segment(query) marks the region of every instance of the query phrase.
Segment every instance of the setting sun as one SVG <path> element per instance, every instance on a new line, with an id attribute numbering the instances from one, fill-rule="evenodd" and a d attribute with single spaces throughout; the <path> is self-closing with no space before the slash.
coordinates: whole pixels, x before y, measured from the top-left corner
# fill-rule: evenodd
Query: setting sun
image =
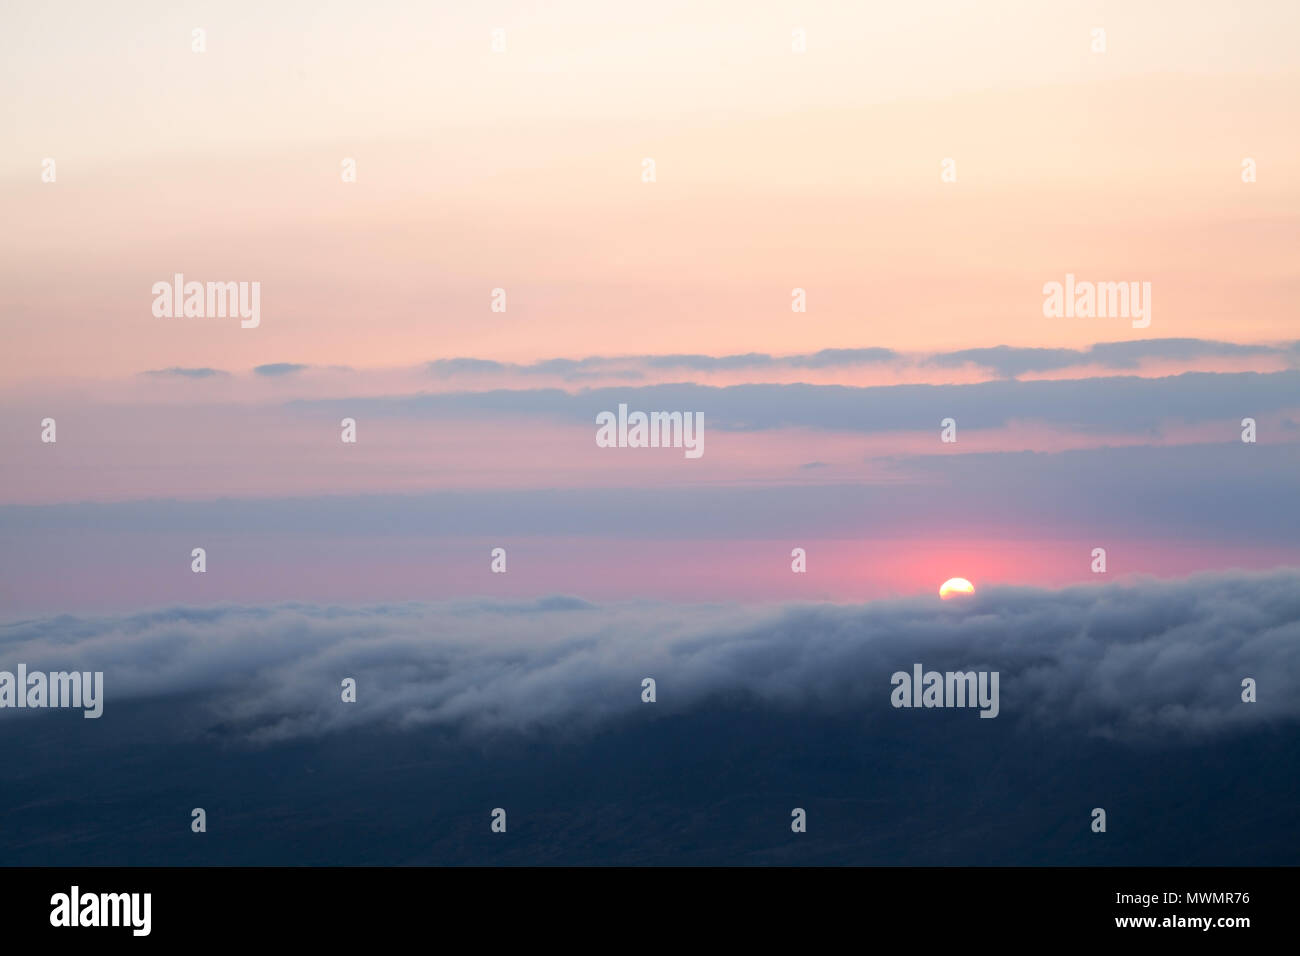
<path id="1" fill-rule="evenodd" d="M 939 592 L 941 599 L 946 600 L 955 596 L 974 594 L 974 588 L 970 581 L 963 578 L 951 578 L 943 583 L 940 588 Z"/>

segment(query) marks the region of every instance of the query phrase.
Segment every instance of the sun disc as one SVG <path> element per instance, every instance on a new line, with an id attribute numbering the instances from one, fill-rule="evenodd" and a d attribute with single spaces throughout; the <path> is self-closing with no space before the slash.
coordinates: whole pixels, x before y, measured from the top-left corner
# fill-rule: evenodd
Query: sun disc
<path id="1" fill-rule="evenodd" d="M 940 597 L 945 600 L 960 595 L 969 595 L 974 593 L 974 587 L 966 578 L 950 578 L 942 584 L 939 590 Z"/>

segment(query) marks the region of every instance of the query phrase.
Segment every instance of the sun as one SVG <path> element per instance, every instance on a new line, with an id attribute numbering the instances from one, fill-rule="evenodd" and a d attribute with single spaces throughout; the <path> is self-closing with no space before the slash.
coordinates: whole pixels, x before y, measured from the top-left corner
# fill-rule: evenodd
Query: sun
<path id="1" fill-rule="evenodd" d="M 940 586 L 939 593 L 941 599 L 947 600 L 958 596 L 974 594 L 974 586 L 967 579 L 956 577 L 946 581 Z"/>

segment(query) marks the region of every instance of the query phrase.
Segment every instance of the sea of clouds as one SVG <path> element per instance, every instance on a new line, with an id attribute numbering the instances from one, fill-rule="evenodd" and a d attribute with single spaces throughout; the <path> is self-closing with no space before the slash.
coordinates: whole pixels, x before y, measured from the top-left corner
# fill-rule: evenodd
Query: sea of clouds
<path id="1" fill-rule="evenodd" d="M 1239 732 L 1300 718 L 1300 569 L 1261 573 L 1221 573 L 1054 591 L 1020 588 L 987 589 L 967 600 L 909 598 L 860 604 L 702 605 L 627 603 L 599 606 L 568 597 L 506 602 L 486 600 L 349 607 L 304 606 L 170 608 L 119 616 L 61 616 L 0 624 L 0 669 L 104 671 L 106 721 L 121 701 L 166 697 L 191 700 L 208 722 L 253 745 L 340 732 L 361 725 L 401 729 L 437 725 L 468 736 L 593 731 L 651 705 L 660 713 L 684 713 L 720 701 L 819 713 L 861 711 L 871 720 L 923 719 L 924 714 L 890 709 L 890 674 L 921 662 L 927 670 L 993 670 L 1001 673 L 1001 722 L 1147 742 Z M 641 702 L 641 681 L 648 676 L 657 682 L 657 703 Z M 1241 681 L 1257 681 L 1259 703 L 1242 703 Z M 341 702 L 341 681 L 357 681 L 357 703 Z M 53 715 L 8 710 L 0 719 L 47 719 Z"/>

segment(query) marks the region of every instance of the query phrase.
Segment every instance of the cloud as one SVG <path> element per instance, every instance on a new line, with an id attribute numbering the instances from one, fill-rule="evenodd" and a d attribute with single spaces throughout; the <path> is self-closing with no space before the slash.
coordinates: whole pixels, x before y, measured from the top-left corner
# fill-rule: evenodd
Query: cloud
<path id="1" fill-rule="evenodd" d="M 458 375 L 503 372 L 515 366 L 497 361 L 466 357 L 468 358 L 459 358 L 440 359 L 427 363 L 426 369 L 431 373 L 450 377 Z"/>
<path id="2" fill-rule="evenodd" d="M 1004 377 L 1014 377 L 1029 371 L 1057 370 L 1080 364 L 1084 353 L 1071 349 L 1022 348 L 1003 346 L 968 349 L 932 355 L 923 360 L 923 364 L 950 368 L 970 364 L 992 370 Z"/>
<path id="3" fill-rule="evenodd" d="M 890 362 L 902 358 L 901 354 L 890 349 L 878 348 L 859 348 L 855 349 L 824 349 L 814 353 L 789 357 L 783 361 L 796 368 L 826 368 Z"/>
<path id="4" fill-rule="evenodd" d="M 1189 362 L 1207 358 L 1278 357 L 1293 366 L 1300 362 L 1300 341 L 1278 345 L 1243 344 L 1190 338 L 1171 338 L 1099 343 L 1085 349 L 1022 348 L 1003 345 L 928 354 L 912 354 L 876 347 L 823 349 L 816 352 L 780 356 L 756 352 L 721 355 L 690 354 L 560 357 L 520 364 L 473 357 L 442 358 L 425 363 L 422 370 L 431 376 L 448 379 L 489 376 L 550 377 L 573 383 L 612 378 L 635 383 L 665 372 L 707 373 L 853 369 L 868 365 L 956 368 L 966 365 L 981 367 L 1002 378 L 1014 378 L 1027 373 L 1097 366 L 1115 370 L 1137 370 L 1145 361 Z M 153 376 L 204 377 L 229 374 L 218 369 L 173 367 L 141 373 Z M 305 364 L 282 362 L 256 366 L 253 373 L 263 376 L 282 376 L 310 368 Z M 331 369 L 351 372 L 351 367 L 334 365 Z"/>
<path id="5" fill-rule="evenodd" d="M 649 373 L 677 370 L 702 373 L 749 371 L 820 370 L 858 368 L 865 365 L 924 366 L 947 368 L 975 365 L 1008 379 L 1028 373 L 1097 366 L 1115 370 L 1136 370 L 1147 361 L 1192 362 L 1200 359 L 1277 357 L 1294 364 L 1300 351 L 1300 341 L 1279 345 L 1245 344 L 1194 338 L 1167 338 L 1099 343 L 1085 349 L 1012 347 L 1006 345 L 931 353 L 912 354 L 878 347 L 824 349 L 817 352 L 781 356 L 755 352 L 725 355 L 685 354 L 602 356 L 548 359 L 521 364 L 467 357 L 442 359 L 426 363 L 427 372 L 439 376 L 487 375 L 555 376 L 573 382 L 608 376 L 640 381 Z"/>
<path id="6" fill-rule="evenodd" d="M 1268 373 L 1189 373 L 1159 378 L 1124 376 L 1054 381 L 1005 380 L 956 385 L 913 384 L 863 387 L 804 384 L 746 384 L 721 387 L 688 383 L 585 389 L 573 393 L 559 388 L 499 389 L 388 397 L 294 400 L 289 407 L 346 414 L 363 413 L 396 417 L 444 418 L 490 414 L 538 416 L 591 425 L 599 412 L 627 403 L 631 408 L 703 411 L 708 428 L 735 431 L 794 428 L 870 433 L 923 429 L 937 432 L 941 419 L 952 416 L 966 429 L 996 428 L 1026 419 L 1069 428 L 1147 435 L 1171 420 L 1190 423 L 1238 421 L 1246 408 L 1255 416 L 1300 406 L 1300 370 Z"/>
<path id="7" fill-rule="evenodd" d="M 104 670 L 106 715 L 117 701 L 180 694 L 200 702 L 210 724 L 256 744 L 311 737 L 364 725 L 401 729 L 434 726 L 469 735 L 593 730 L 640 712 L 641 679 L 654 676 L 659 688 L 656 714 L 687 713 L 721 700 L 748 700 L 773 708 L 816 713 L 861 713 L 869 720 L 925 720 L 929 713 L 894 711 L 889 705 L 890 675 L 918 662 L 933 670 L 992 670 L 1000 672 L 1000 721 L 1040 734 L 1053 730 L 1147 744 L 1247 730 L 1300 718 L 1300 570 L 1202 575 L 1177 581 L 1048 591 L 1018 588 L 988 590 L 956 605 L 926 598 L 853 605 L 722 606 L 631 604 L 596 607 L 576 599 L 385 605 L 359 608 L 308 606 L 177 608 L 117 617 L 71 617 L 21 621 L 0 627 L 0 668 Z M 357 679 L 357 703 L 340 703 L 340 682 L 347 676 Z M 1240 701 L 1243 677 L 1258 681 L 1259 704 Z"/>
<path id="8" fill-rule="evenodd" d="M 1161 360 L 1186 362 L 1207 358 L 1229 358 L 1275 356 L 1287 358 L 1294 354 L 1296 343 L 1286 346 L 1251 345 L 1190 338 L 1169 338 L 1094 344 L 1086 349 L 1019 348 L 1007 346 L 968 349 L 930 355 L 922 363 L 948 368 L 971 364 L 988 369 L 1003 377 L 1015 377 L 1030 372 L 1055 371 L 1068 368 L 1095 365 L 1118 370 L 1136 370 L 1144 361 Z"/>
<path id="9" fill-rule="evenodd" d="M 1126 341 L 1095 344 L 1083 352 L 1083 363 L 1088 364 L 1097 363 L 1113 368 L 1135 368 L 1144 360 L 1158 359 L 1187 361 L 1210 357 L 1230 358 L 1268 356 L 1285 356 L 1293 352 L 1298 342 L 1283 346 L 1255 345 L 1189 338 L 1169 338 L 1152 340 Z"/>
<path id="10" fill-rule="evenodd" d="M 170 367 L 163 369 L 146 371 L 142 374 L 150 376 L 161 377 L 204 378 L 216 376 L 224 376 L 230 374 L 222 370 L 206 367 L 189 368 L 185 367 Z"/>
<path id="11" fill-rule="evenodd" d="M 884 363 L 903 359 L 902 354 L 886 348 L 857 348 L 853 349 L 824 349 L 815 353 L 778 356 L 762 353 L 749 353 L 715 356 L 700 354 L 684 354 L 607 356 L 592 356 L 581 358 L 552 358 L 525 364 L 507 363 L 476 358 L 452 358 L 428 362 L 426 369 L 432 374 L 449 377 L 467 374 L 507 373 L 556 376 L 573 381 L 612 376 L 634 380 L 643 379 L 649 371 L 678 370 L 700 372 L 794 369 L 819 369 Z"/>
<path id="12" fill-rule="evenodd" d="M 254 368 L 253 372 L 258 375 L 271 377 L 289 375 L 299 372 L 309 367 L 304 364 L 282 362 L 260 365 Z"/>

